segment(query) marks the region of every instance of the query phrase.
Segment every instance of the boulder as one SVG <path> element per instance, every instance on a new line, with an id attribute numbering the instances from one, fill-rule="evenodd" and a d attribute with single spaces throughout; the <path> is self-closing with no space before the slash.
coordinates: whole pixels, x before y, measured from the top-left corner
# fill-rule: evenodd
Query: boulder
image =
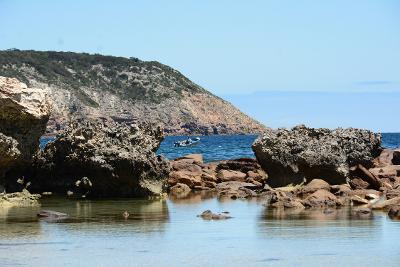
<path id="1" fill-rule="evenodd" d="M 4 184 L 8 181 L 2 181 L 2 177 L 10 168 L 15 167 L 17 174 L 7 176 L 8 180 L 13 181 L 19 175 L 22 175 L 18 172 L 30 165 L 33 156 L 39 148 L 39 139 L 45 132 L 50 113 L 50 105 L 44 90 L 32 88 L 28 88 L 26 84 L 20 82 L 16 79 L 12 78 L 0 77 L 0 156 L 0 184 Z"/>
<path id="2" fill-rule="evenodd" d="M 389 209 L 388 215 L 391 219 L 400 220 L 400 205 L 396 205 L 398 206 L 394 206 Z"/>
<path id="3" fill-rule="evenodd" d="M 246 179 L 247 174 L 239 171 L 229 170 L 220 170 L 217 175 L 217 178 L 223 182 L 234 181 L 244 182 Z"/>
<path id="4" fill-rule="evenodd" d="M 307 197 L 303 202 L 304 206 L 309 207 L 318 207 L 335 206 L 339 206 L 342 204 L 337 198 L 337 197 L 330 192 L 324 189 L 320 189 L 315 192 Z"/>
<path id="5" fill-rule="evenodd" d="M 390 165 L 400 165 L 399 160 L 400 152 L 400 148 L 396 148 L 398 149 L 384 149 L 374 160 L 374 165 L 376 168 L 380 167 L 384 167 Z"/>
<path id="6" fill-rule="evenodd" d="M 120 124 L 110 121 L 74 121 L 66 130 L 58 135 L 55 141 L 51 142 L 39 154 L 34 164 L 35 170 L 32 187 L 39 192 L 48 191 L 64 193 L 69 190 L 73 192 L 76 186 L 76 181 L 88 176 L 91 184 L 89 197 L 130 197 L 156 195 L 162 193 L 163 186 L 170 170 L 169 162 L 164 158 L 155 154 L 163 138 L 162 129 L 148 124 Z"/>
<path id="7" fill-rule="evenodd" d="M 330 188 L 330 185 L 325 181 L 321 179 L 313 179 L 306 185 L 301 189 L 301 193 L 306 194 L 314 193 L 316 191 L 320 189 L 328 190 L 329 192 Z"/>
<path id="8" fill-rule="evenodd" d="M 174 171 L 169 174 L 168 184 L 170 185 L 174 185 L 178 183 L 181 183 L 187 185 L 191 188 L 193 188 L 196 186 L 201 186 L 202 184 L 201 176 L 199 174 L 193 173 L 189 171 Z"/>
<path id="9" fill-rule="evenodd" d="M 381 143 L 380 136 L 369 131 L 351 128 L 347 129 L 337 129 L 333 130 L 308 128 L 303 125 L 294 127 L 290 130 L 286 129 L 268 130 L 256 140 L 252 147 L 258 161 L 262 167 L 268 174 L 268 183 L 274 187 L 283 186 L 291 183 L 295 184 L 299 184 L 306 180 L 311 180 L 316 178 L 320 178 L 331 184 L 344 184 L 349 176 L 350 167 L 361 164 L 367 167 L 372 167 L 372 161 L 381 151 Z"/>
<path id="10" fill-rule="evenodd" d="M 375 203 L 372 205 L 372 209 L 385 209 L 389 208 L 393 206 L 400 205 L 400 197 L 394 197 L 394 198 L 382 201 L 379 201 Z"/>
<path id="11" fill-rule="evenodd" d="M 180 183 L 177 183 L 177 184 L 171 187 L 170 190 L 170 194 L 174 195 L 175 196 L 187 196 L 191 191 L 190 187 L 188 185 Z"/>

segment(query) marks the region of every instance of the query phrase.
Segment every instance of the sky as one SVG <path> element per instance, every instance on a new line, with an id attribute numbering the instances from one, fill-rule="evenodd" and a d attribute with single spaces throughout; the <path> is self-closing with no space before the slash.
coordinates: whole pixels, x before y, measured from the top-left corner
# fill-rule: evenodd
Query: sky
<path id="1" fill-rule="evenodd" d="M 275 127 L 289 127 L 302 123 L 314 127 L 357 127 L 386 132 L 400 132 L 400 122 L 398 109 L 400 98 L 400 0 L 341 0 L 319 1 L 312 0 L 240 1 L 194 0 L 144 1 L 74 1 L 70 0 L 46 1 L 0 0 L 0 50 L 9 48 L 85 52 L 139 58 L 143 60 L 155 60 L 177 69 L 193 81 L 217 95 L 230 101 L 242 110 L 268 126 Z"/>

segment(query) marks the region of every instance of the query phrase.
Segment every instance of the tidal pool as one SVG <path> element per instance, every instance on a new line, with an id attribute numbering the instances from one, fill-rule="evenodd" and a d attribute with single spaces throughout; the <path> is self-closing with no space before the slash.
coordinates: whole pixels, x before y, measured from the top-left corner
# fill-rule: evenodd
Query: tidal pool
<path id="1" fill-rule="evenodd" d="M 353 216 L 350 208 L 343 208 L 339 210 L 325 210 L 321 209 L 301 212 L 284 212 L 266 208 L 260 202 L 235 200 L 221 201 L 206 194 L 197 194 L 185 199 L 149 200 L 128 199 L 118 200 L 70 200 L 54 197 L 42 199 L 42 208 L 14 208 L 0 210 L 0 266 L 223 266 L 399 266 L 400 258 L 400 222 L 392 221 L 382 212 L 375 212 L 372 216 L 364 218 Z M 61 221 L 48 221 L 36 218 L 36 213 L 41 209 L 48 209 L 71 214 L 69 219 Z M 234 218 L 220 221 L 207 221 L 195 216 L 208 209 L 217 212 L 229 211 Z M 122 214 L 125 210 L 130 213 L 129 219 L 124 219 Z"/>

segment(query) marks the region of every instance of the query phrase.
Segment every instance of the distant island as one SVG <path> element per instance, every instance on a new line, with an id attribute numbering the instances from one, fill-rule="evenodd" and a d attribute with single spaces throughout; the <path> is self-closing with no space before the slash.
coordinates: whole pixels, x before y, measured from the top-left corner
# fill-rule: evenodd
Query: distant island
<path id="1" fill-rule="evenodd" d="M 117 122 L 144 121 L 158 124 L 164 128 L 164 132 L 169 135 L 218 134 L 239 134 L 260 133 L 265 130 L 265 126 L 243 113 L 228 102 L 218 97 L 191 81 L 175 69 L 155 61 L 143 61 L 136 58 L 127 58 L 84 53 L 41 51 L 23 51 L 15 49 L 0 51 L 0 76 L 16 78 L 30 87 L 46 90 L 53 102 L 53 109 L 47 130 L 48 135 L 65 128 L 73 118 L 99 118 L 112 119 Z"/>

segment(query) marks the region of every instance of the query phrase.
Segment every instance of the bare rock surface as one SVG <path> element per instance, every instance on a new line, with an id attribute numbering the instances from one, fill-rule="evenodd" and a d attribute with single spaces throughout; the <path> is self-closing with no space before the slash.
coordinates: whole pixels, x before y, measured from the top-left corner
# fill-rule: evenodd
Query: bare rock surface
<path id="1" fill-rule="evenodd" d="M 86 176 L 91 182 L 91 186 L 87 195 L 94 197 L 124 197 L 158 195 L 162 192 L 164 183 L 170 170 L 168 161 L 160 156 L 156 156 L 155 152 L 163 138 L 162 129 L 147 124 L 135 125 L 119 124 L 112 122 L 84 121 L 75 122 L 57 137 L 55 141 L 48 144 L 44 150 L 39 154 L 35 163 L 36 173 L 31 187 L 41 192 L 48 191 L 64 193 L 68 190 L 74 192 L 77 181 Z"/>
<path id="2" fill-rule="evenodd" d="M 256 140 L 252 147 L 259 163 L 268 174 L 268 182 L 272 187 L 283 186 L 291 183 L 300 184 L 305 180 L 309 181 L 313 179 L 320 178 L 332 184 L 338 184 L 345 183 L 350 174 L 350 167 L 360 164 L 370 168 L 372 165 L 372 161 L 380 152 L 380 136 L 369 131 L 351 128 L 330 130 L 321 128 L 321 129 L 308 128 L 303 125 L 294 127 L 290 130 L 286 129 L 269 130 Z"/>
<path id="3" fill-rule="evenodd" d="M 46 95 L 46 91 L 34 88 L 29 88 L 23 83 L 14 78 L 0 77 L 0 185 L 1 189 L 7 189 L 7 191 L 15 191 L 15 181 L 21 174 L 20 172 L 29 167 L 33 157 L 39 148 L 39 139 L 45 133 L 46 127 L 50 114 L 50 105 Z M 6 177 L 4 176 L 12 170 Z"/>
<path id="4" fill-rule="evenodd" d="M 228 212 L 220 213 L 214 213 L 210 210 L 206 210 L 199 215 L 197 216 L 203 218 L 205 220 L 223 220 L 232 218 L 232 216 L 230 216 Z"/>

